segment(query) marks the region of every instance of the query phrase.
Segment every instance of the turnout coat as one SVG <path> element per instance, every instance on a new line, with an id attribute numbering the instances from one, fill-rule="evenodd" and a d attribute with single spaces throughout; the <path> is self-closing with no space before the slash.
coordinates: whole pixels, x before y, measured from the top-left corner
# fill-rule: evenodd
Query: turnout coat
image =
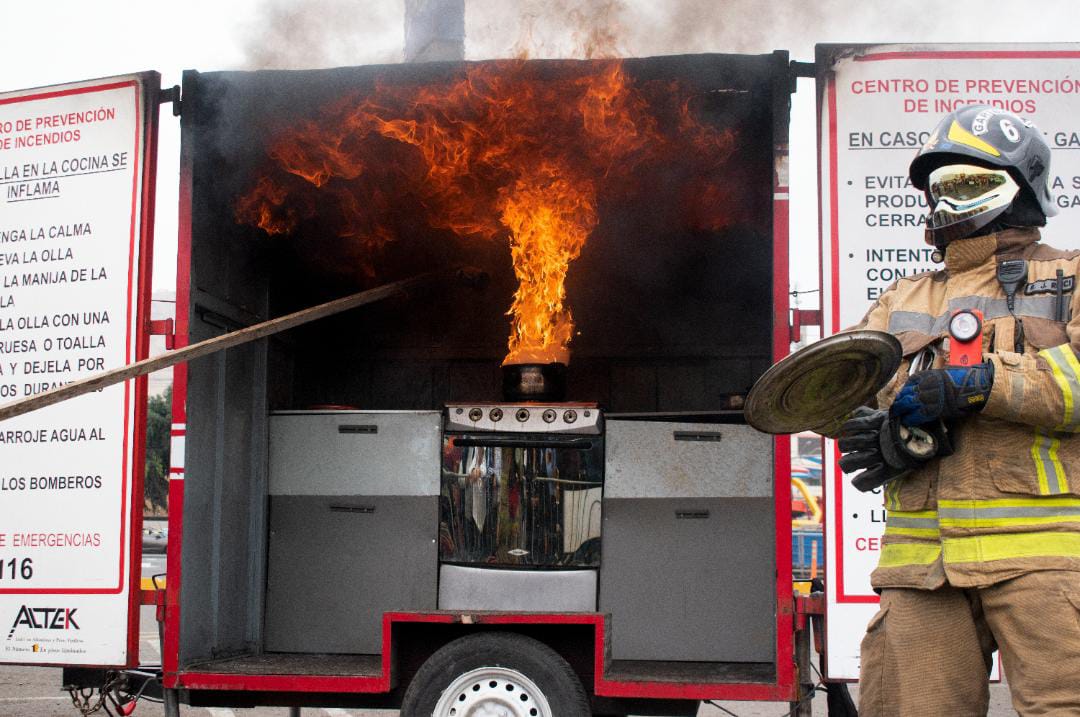
<path id="1" fill-rule="evenodd" d="M 947 582 L 958 587 L 983 587 L 1041 569 L 1080 570 L 1080 301 L 1076 290 L 1080 252 L 1056 250 L 1041 243 L 1038 229 L 1016 229 L 955 241 L 947 246 L 944 269 L 900 279 L 880 296 L 857 328 L 884 330 L 899 338 L 905 355 L 899 371 L 877 397 L 880 408 L 889 406 L 913 368 L 944 367 L 948 359 L 948 321 L 954 310 L 967 308 L 984 312 L 983 360 L 994 364 L 993 390 L 983 410 L 950 426 L 955 453 L 931 461 L 907 477 L 883 486 L 887 523 L 878 566 L 872 576 L 872 586 L 935 589 Z M 1016 290 L 1012 312 L 996 273 L 999 261 L 1024 258 L 1028 277 Z"/>

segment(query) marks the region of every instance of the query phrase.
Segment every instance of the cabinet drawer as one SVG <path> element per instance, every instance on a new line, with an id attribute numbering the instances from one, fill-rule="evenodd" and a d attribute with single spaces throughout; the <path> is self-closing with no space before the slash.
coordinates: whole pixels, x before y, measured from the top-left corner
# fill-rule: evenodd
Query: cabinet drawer
<path id="1" fill-rule="evenodd" d="M 747 498 L 768 497 L 773 495 L 773 438 L 745 425 L 608 420 L 606 424 L 605 498 L 743 497 Z"/>
<path id="2" fill-rule="evenodd" d="M 438 495 L 439 479 L 441 414 L 437 412 L 335 412 L 282 413 L 271 415 L 269 443 L 269 478 L 271 495 Z"/>

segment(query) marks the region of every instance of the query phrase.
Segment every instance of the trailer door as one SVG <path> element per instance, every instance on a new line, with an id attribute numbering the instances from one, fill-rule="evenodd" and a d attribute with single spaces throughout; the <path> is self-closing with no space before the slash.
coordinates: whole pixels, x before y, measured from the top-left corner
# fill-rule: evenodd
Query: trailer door
<path id="1" fill-rule="evenodd" d="M 151 72 L 0 94 L 0 404 L 30 396 L 90 374 L 145 358 L 148 348 L 151 250 L 160 76 Z M 143 377 L 0 423 L 0 663 L 99 666 L 121 666 L 137 664 L 146 384 Z"/>

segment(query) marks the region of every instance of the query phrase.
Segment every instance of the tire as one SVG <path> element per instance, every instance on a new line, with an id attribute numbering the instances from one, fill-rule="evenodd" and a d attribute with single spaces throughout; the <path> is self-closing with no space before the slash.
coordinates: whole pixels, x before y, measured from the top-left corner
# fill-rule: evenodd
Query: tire
<path id="1" fill-rule="evenodd" d="M 508 717 L 591 717 L 589 702 L 580 680 L 566 661 L 548 646 L 532 638 L 512 633 L 480 633 L 457 639 L 440 648 L 425 661 L 406 689 L 401 707 L 401 717 L 467 717 L 471 715 L 496 715 Z"/>

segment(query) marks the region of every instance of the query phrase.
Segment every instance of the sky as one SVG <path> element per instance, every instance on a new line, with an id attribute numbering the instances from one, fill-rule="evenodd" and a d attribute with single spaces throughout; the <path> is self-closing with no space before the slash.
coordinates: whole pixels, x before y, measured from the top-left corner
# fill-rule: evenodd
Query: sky
<path id="1" fill-rule="evenodd" d="M 0 38 L 5 60 L 0 66 L 0 92 L 148 70 L 161 72 L 163 87 L 178 84 L 185 68 L 204 70 L 325 67 L 402 61 L 404 0 L 203 0 L 136 2 L 117 0 L 41 0 L 35 3 L 0 0 L 3 17 Z M 563 57 L 578 54 L 588 27 L 604 30 L 620 55 L 637 56 L 691 52 L 765 52 L 784 48 L 795 60 L 813 61 L 815 43 L 1068 42 L 1070 30 L 1080 26 L 1080 1 L 1054 0 L 999 4 L 833 0 L 521 0 L 466 0 L 466 58 L 507 57 L 527 47 L 531 57 Z M 803 79 L 793 99 L 791 122 L 792 287 L 804 290 L 817 287 L 817 226 L 815 100 L 813 80 Z M 161 126 L 154 273 L 155 293 L 174 289 L 179 122 L 165 111 Z M 816 294 L 798 297 L 804 307 L 816 306 Z"/>

